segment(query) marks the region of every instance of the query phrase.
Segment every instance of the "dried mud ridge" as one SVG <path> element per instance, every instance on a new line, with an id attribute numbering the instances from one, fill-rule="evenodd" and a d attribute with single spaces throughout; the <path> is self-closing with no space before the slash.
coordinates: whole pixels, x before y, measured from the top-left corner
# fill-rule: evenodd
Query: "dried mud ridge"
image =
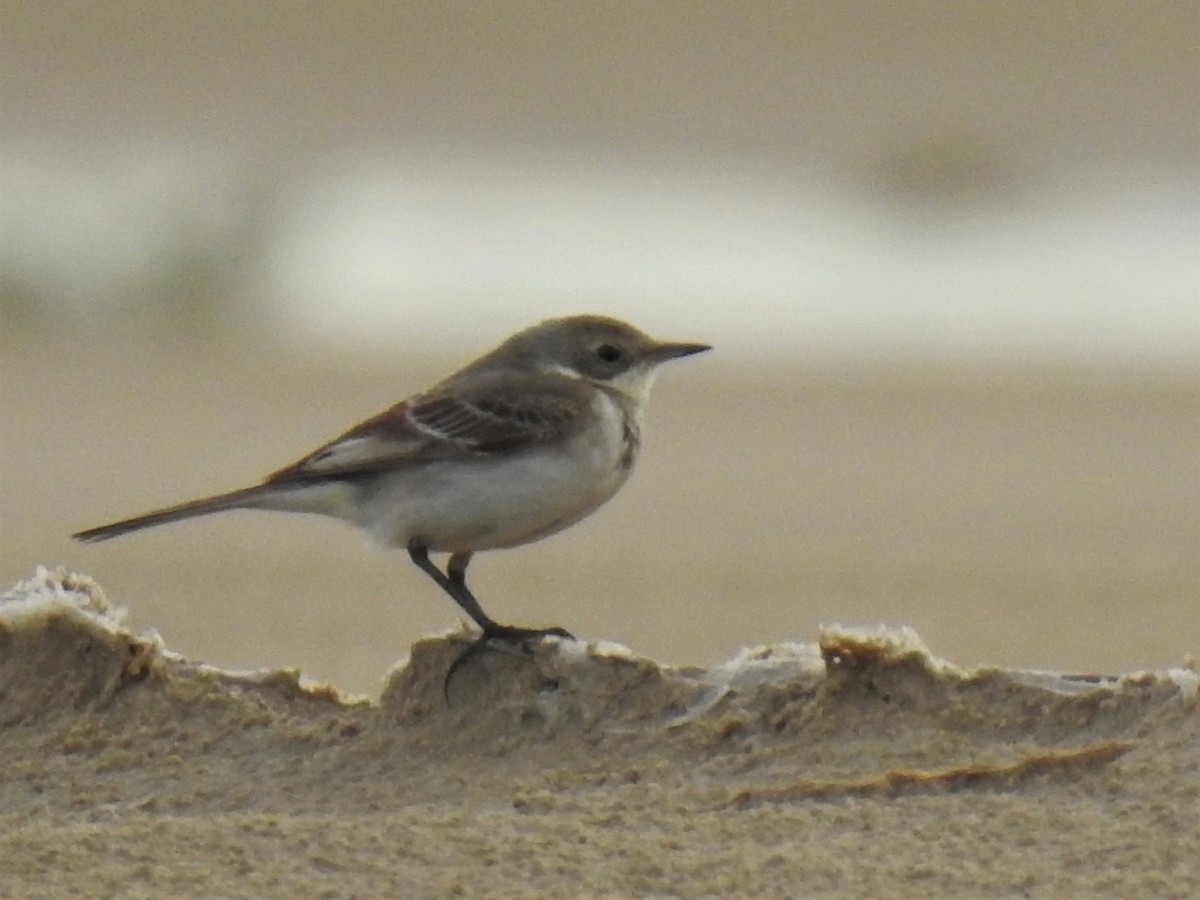
<path id="1" fill-rule="evenodd" d="M 442 693 L 444 673 L 470 634 L 423 639 L 388 677 L 378 702 L 344 697 L 330 687 L 308 684 L 294 670 L 236 674 L 185 659 L 167 650 L 155 636 L 129 633 L 96 584 L 84 576 L 42 570 L 0 598 L 0 749 L 8 765 L 0 796 L 4 809 L 101 810 L 107 805 L 152 812 L 259 809 L 265 794 L 294 809 L 378 809 L 401 795 L 406 803 L 440 795 L 448 783 L 484 782 L 501 768 L 517 810 L 553 804 L 556 787 L 616 788 L 686 779 L 703 790 L 709 810 L 958 792 L 1026 791 L 1121 777 L 1118 768 L 1141 755 L 1167 767 L 1178 750 L 1180 767 L 1193 767 L 1200 677 L 1190 668 L 1122 676 L 1075 677 L 993 669 L 967 671 L 935 658 L 909 629 L 823 629 L 817 645 L 789 644 L 748 650 L 715 669 L 668 668 L 606 643 L 547 642 L 531 656 L 484 653 L 455 675 L 448 704 Z"/>

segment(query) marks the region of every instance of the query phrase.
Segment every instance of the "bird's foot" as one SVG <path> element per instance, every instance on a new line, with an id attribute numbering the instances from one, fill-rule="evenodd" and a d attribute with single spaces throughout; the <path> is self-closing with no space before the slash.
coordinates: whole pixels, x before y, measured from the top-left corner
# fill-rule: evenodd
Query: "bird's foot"
<path id="1" fill-rule="evenodd" d="M 455 673 L 473 658 L 490 650 L 496 650 L 522 656 L 532 655 L 532 645 L 546 637 L 556 637 L 574 640 L 574 636 L 563 628 L 557 627 L 541 629 L 497 625 L 486 630 L 459 655 L 450 665 L 444 678 L 443 693 L 448 705 L 450 682 Z"/>

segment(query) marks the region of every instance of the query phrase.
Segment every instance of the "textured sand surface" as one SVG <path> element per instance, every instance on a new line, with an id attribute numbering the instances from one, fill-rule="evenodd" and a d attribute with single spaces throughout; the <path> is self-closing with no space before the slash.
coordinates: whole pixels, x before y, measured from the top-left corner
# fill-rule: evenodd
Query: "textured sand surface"
<path id="1" fill-rule="evenodd" d="M 443 674 L 464 643 L 461 635 L 423 640 L 388 678 L 379 703 L 347 700 L 288 671 L 236 674 L 193 663 L 122 627 L 98 587 L 86 577 L 42 572 L 0 598 L 0 823 L 0 873 L 7 896 L 439 897 L 444 896 L 880 896 L 1191 897 L 1200 892 L 1200 676 L 1187 668 L 1116 678 L 1083 679 L 997 669 L 963 670 L 932 657 L 912 631 L 825 629 L 818 644 L 761 647 L 712 670 L 667 668 L 612 645 L 543 644 L 533 655 L 483 654 L 464 667 L 443 699 Z"/>

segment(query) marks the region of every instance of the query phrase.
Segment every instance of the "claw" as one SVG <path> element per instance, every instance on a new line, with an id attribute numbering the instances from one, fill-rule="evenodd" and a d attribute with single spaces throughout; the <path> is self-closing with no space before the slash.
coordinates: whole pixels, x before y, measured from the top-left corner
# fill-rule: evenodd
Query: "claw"
<path id="1" fill-rule="evenodd" d="M 557 627 L 542 629 L 522 628 L 510 626 L 497 626 L 486 631 L 457 656 L 448 668 L 443 685 L 443 695 L 448 706 L 450 702 L 449 693 L 450 683 L 455 673 L 472 659 L 491 649 L 499 649 L 493 642 L 504 642 L 516 645 L 527 656 L 532 654 L 530 644 L 548 636 L 564 638 L 574 640 L 574 636 L 563 628 Z"/>

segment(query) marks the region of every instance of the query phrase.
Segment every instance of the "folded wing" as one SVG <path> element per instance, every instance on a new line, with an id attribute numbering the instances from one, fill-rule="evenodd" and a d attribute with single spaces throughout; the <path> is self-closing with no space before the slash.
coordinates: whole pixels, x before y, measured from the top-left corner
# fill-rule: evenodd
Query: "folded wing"
<path id="1" fill-rule="evenodd" d="M 512 452 L 556 439 L 575 428 L 586 411 L 587 399 L 577 382 L 564 376 L 516 377 L 508 374 L 434 389 L 396 405 L 352 429 L 296 463 L 271 475 L 266 482 L 272 484 L 327 478 L 350 478 L 380 472 L 402 463 Z"/>

